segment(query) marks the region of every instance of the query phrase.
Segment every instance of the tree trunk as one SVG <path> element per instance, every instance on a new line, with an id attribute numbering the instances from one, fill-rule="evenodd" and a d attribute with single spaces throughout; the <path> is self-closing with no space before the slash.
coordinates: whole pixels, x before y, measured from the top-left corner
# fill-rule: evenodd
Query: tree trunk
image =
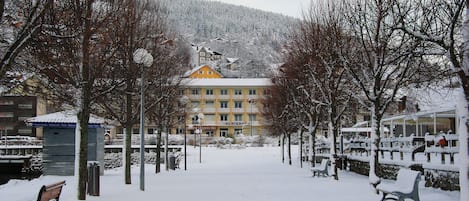
<path id="1" fill-rule="evenodd" d="M 161 147 L 161 128 L 159 133 L 158 131 L 156 142 L 157 146 L 156 156 L 156 160 L 155 162 L 156 166 L 155 173 L 160 173 L 161 171 L 161 151 L 160 153 Z"/>
<path id="2" fill-rule="evenodd" d="M 469 1 L 466 0 L 466 4 L 465 15 L 463 23 L 463 35 L 465 43 L 463 44 L 464 48 L 463 63 L 463 68 L 466 70 L 465 77 L 460 77 L 462 84 L 463 82 L 464 96 L 460 97 L 457 103 L 457 115 L 459 118 L 460 122 L 458 130 L 459 136 L 459 141 L 460 145 L 459 152 L 461 162 L 460 166 L 460 170 L 459 179 L 461 188 L 460 191 L 460 200 L 465 201 L 469 200 L 469 140 L 468 136 L 469 130 L 468 124 L 469 108 L 469 88 L 468 79 L 467 75 L 469 67 L 469 42 L 467 42 L 469 38 Z"/>
<path id="3" fill-rule="evenodd" d="M 303 166 L 303 159 L 302 161 L 303 157 L 303 133 L 301 129 L 298 130 L 299 138 L 299 144 L 300 150 L 299 148 L 300 152 L 299 154 L 300 160 L 300 168 L 304 167 Z"/>
<path id="4" fill-rule="evenodd" d="M 77 126 L 80 132 L 79 146 L 79 163 L 77 193 L 78 200 L 86 200 L 87 167 L 88 147 L 88 125 L 90 114 L 91 94 L 91 89 L 93 84 L 92 80 L 89 80 L 90 70 L 90 50 L 91 28 L 92 1 L 86 1 L 85 14 L 83 36 L 81 43 L 82 47 L 81 51 L 82 57 L 82 62 L 80 65 L 80 72 L 78 81 L 79 91 L 80 91 L 78 99 L 79 107 L 77 114 L 77 122 L 81 122 Z"/>
<path id="5" fill-rule="evenodd" d="M 336 152 L 336 136 L 334 127 L 332 122 L 332 118 L 330 118 L 330 120 L 328 124 L 330 136 L 331 137 L 330 154 L 331 168 L 333 171 L 332 175 L 336 181 L 337 179 L 338 181 L 338 172 L 335 160 L 337 155 Z"/>
<path id="6" fill-rule="evenodd" d="M 287 135 L 288 141 L 288 153 L 289 165 L 292 165 L 291 149 L 291 134 L 289 134 Z"/>
<path id="7" fill-rule="evenodd" d="M 125 161 L 124 165 L 125 171 L 125 184 L 131 184 L 131 157 L 132 149 L 131 151 L 132 137 L 132 123 L 128 122 L 125 129 L 125 154 L 124 152 L 125 157 Z"/>
<path id="8" fill-rule="evenodd" d="M 376 172 L 378 165 L 378 148 L 379 142 L 378 129 L 378 125 L 376 112 L 374 108 L 372 109 L 371 126 L 371 132 L 370 141 L 371 139 L 370 150 L 371 154 L 370 155 L 370 159 L 369 166 L 370 164 L 369 177 L 369 181 L 371 185 L 372 185 L 374 189 L 380 182 L 380 178 L 377 176 Z"/>
<path id="9" fill-rule="evenodd" d="M 285 136 L 283 133 L 280 138 L 281 144 L 282 161 L 283 164 L 285 162 L 285 158 L 284 153 L 285 153 L 284 148 L 285 140 Z"/>

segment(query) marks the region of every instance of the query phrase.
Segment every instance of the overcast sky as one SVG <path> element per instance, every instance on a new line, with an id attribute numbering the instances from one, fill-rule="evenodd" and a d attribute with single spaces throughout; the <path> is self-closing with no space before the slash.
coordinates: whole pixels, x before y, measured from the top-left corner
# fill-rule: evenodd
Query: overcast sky
<path id="1" fill-rule="evenodd" d="M 282 13 L 282 14 L 294 17 L 301 18 L 302 11 L 309 7 L 310 3 L 310 0 L 211 0 L 214 1 L 218 1 L 233 4 L 239 5 L 243 5 L 249 7 L 277 13 Z"/>

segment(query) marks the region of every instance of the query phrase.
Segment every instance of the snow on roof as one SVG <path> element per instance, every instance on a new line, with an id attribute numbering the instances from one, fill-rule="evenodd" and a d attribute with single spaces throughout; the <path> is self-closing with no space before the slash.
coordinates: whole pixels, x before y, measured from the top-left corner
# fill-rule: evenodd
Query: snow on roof
<path id="1" fill-rule="evenodd" d="M 411 97 L 415 97 L 417 103 L 421 111 L 425 111 L 434 110 L 438 108 L 454 108 L 456 105 L 456 98 L 458 93 L 461 93 L 460 89 L 456 89 L 452 88 L 437 86 L 425 88 L 415 88 L 407 90 L 407 96 Z"/>
<path id="2" fill-rule="evenodd" d="M 34 76 L 34 74 L 32 73 L 27 73 L 12 71 L 7 71 L 4 78 L 0 79 L 0 94 L 7 93 L 8 91 L 24 82 Z"/>
<path id="3" fill-rule="evenodd" d="M 183 79 L 182 81 L 182 85 L 186 86 L 195 87 L 206 87 L 204 86 L 211 87 L 257 87 L 255 86 L 264 87 L 271 86 L 272 84 L 270 79 L 266 78 L 217 78 L 213 79 Z"/>
<path id="4" fill-rule="evenodd" d="M 77 123 L 77 111 L 73 110 L 66 110 L 68 111 L 64 111 L 33 117 L 25 120 L 25 121 L 27 125 L 36 126 L 40 127 L 41 126 L 47 125 L 62 124 L 62 125 L 69 124 L 73 124 L 73 125 Z M 108 125 L 114 125 L 114 123 L 109 120 L 99 117 L 95 115 L 91 114 L 90 116 L 89 123 L 91 125 L 99 125 L 100 127 L 104 127 Z"/>
<path id="5" fill-rule="evenodd" d="M 223 75 L 209 66 L 210 65 L 205 64 L 200 66 L 199 66 L 195 68 L 184 73 L 183 77 L 188 77 L 192 74 L 196 72 L 205 66 L 206 66 L 212 70 L 217 73 L 221 76 L 223 77 Z"/>
<path id="6" fill-rule="evenodd" d="M 230 64 L 233 63 L 234 63 L 240 59 L 238 58 L 226 58 L 226 59 Z"/>
<path id="7" fill-rule="evenodd" d="M 349 128 L 341 128 L 340 131 L 343 132 L 351 132 L 355 133 L 359 132 L 357 133 L 364 132 L 371 132 L 372 127 L 351 127 Z M 385 127 L 384 128 L 384 132 L 389 132 L 389 129 Z"/>

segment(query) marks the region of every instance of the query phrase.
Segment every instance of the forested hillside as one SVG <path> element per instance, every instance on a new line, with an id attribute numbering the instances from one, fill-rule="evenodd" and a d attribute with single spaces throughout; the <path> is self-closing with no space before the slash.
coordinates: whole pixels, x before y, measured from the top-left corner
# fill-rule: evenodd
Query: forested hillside
<path id="1" fill-rule="evenodd" d="M 281 63 L 280 53 L 285 40 L 289 32 L 297 23 L 297 19 L 273 13 L 258 10 L 245 7 L 210 1 L 196 0 L 161 0 L 162 4 L 167 8 L 168 20 L 173 29 L 184 36 L 188 43 L 201 46 L 209 47 L 213 50 L 223 53 L 226 57 L 235 58 L 240 58 L 240 69 L 237 69 L 242 73 L 242 77 L 261 77 L 266 76 L 266 69 L 273 64 Z"/>

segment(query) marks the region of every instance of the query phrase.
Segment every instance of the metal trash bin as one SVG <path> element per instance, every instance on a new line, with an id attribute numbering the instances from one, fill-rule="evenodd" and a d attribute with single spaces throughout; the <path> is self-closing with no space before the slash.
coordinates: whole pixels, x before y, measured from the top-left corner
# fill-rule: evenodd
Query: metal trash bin
<path id="1" fill-rule="evenodd" d="M 92 196 L 99 196 L 100 190 L 100 170 L 99 161 L 89 161 L 88 164 L 88 178 L 87 193 Z"/>
<path id="2" fill-rule="evenodd" d="M 176 156 L 172 154 L 172 155 L 169 156 L 169 169 L 174 170 L 176 169 Z"/>

